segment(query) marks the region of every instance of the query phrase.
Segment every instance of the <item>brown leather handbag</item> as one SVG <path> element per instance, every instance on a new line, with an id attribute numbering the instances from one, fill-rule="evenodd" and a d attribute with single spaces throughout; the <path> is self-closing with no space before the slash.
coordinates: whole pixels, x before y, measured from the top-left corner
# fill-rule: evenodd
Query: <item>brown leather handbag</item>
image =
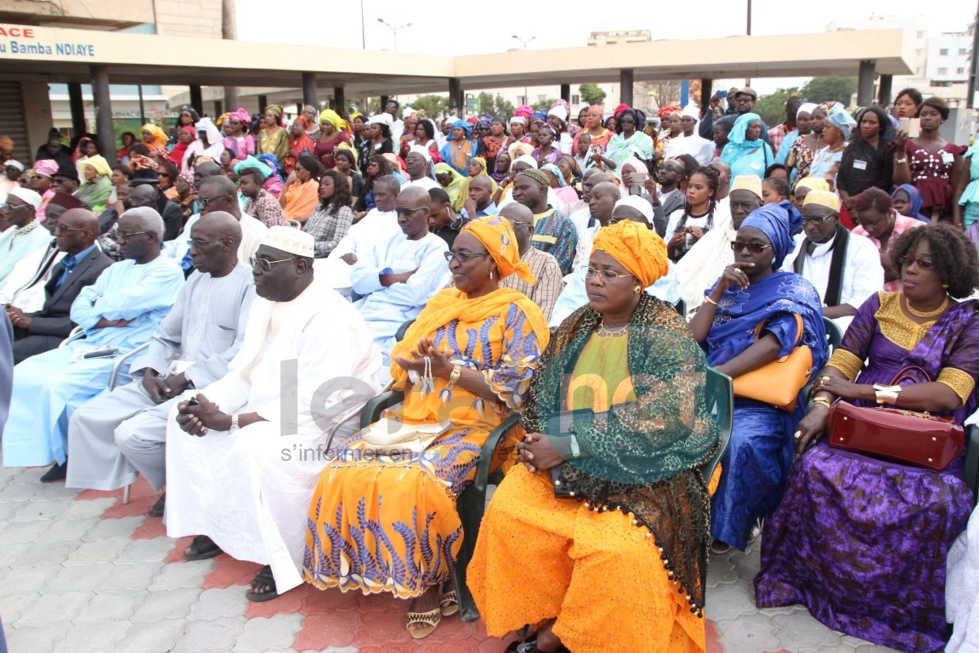
<path id="1" fill-rule="evenodd" d="M 733 380 L 734 396 L 752 399 L 770 404 L 788 412 L 793 412 L 797 404 L 799 392 L 807 383 L 812 370 L 812 351 L 807 345 L 800 345 L 803 335 L 804 324 L 800 315 L 794 314 L 797 325 L 797 337 L 793 351 L 789 354 L 769 363 L 762 367 L 739 376 Z M 755 329 L 755 341 L 759 339 L 765 323 L 761 322 Z"/>
<path id="2" fill-rule="evenodd" d="M 840 400 L 831 409 L 828 431 L 828 444 L 833 448 L 935 471 L 942 471 L 958 456 L 964 446 L 965 438 L 963 427 L 949 418 L 935 417 L 926 413 L 890 408 L 870 408 L 858 407 Z"/>

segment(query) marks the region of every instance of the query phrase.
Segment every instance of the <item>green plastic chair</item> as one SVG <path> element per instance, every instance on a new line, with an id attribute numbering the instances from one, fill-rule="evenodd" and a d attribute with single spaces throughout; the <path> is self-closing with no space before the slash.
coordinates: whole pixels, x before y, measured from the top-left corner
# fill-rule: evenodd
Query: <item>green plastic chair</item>
<path id="1" fill-rule="evenodd" d="M 705 482 L 709 482 L 714 472 L 729 444 L 733 428 L 733 413 L 734 407 L 733 382 L 731 378 L 713 368 L 707 368 L 706 394 L 707 408 L 717 421 L 720 437 L 720 444 L 714 456 L 704 464 L 702 471 Z"/>

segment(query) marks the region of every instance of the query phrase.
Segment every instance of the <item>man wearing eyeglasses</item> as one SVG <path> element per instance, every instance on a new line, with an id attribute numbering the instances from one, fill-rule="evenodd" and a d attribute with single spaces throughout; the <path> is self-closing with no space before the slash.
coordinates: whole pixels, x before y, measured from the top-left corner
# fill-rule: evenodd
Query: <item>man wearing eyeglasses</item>
<path id="1" fill-rule="evenodd" d="M 845 331 L 859 307 L 874 293 L 884 289 L 884 272 L 878 251 L 869 239 L 851 233 L 839 223 L 840 200 L 836 194 L 828 191 L 810 191 L 804 202 L 802 212 L 803 232 L 795 236 L 796 249 L 786 257 L 781 270 L 796 272 L 815 286 L 823 301 L 823 316 L 834 320 Z"/>
<path id="2" fill-rule="evenodd" d="M 4 466 L 12 467 L 54 465 L 41 479 L 44 483 L 65 478 L 67 464 L 66 427 L 74 410 L 107 387 L 116 357 L 126 353 L 146 342 L 170 310 L 183 283 L 183 273 L 174 261 L 159 255 L 165 226 L 160 215 L 152 208 L 136 208 L 128 211 L 120 218 L 117 237 L 125 259 L 108 267 L 93 285 L 83 288 L 72 304 L 69 318 L 83 329 L 83 335 L 55 349 L 29 358 L 15 367 L 14 400 L 2 445 Z M 129 381 L 127 363 L 120 368 L 120 381 Z"/>
<path id="3" fill-rule="evenodd" d="M 45 248 L 50 241 L 50 234 L 36 219 L 35 211 L 41 206 L 42 199 L 38 193 L 23 187 L 16 187 L 9 192 L 5 203 L 0 206 L 0 213 L 10 226 L 0 237 L 0 286 L 1 288 L 18 263 L 32 253 Z"/>
<path id="4" fill-rule="evenodd" d="M 556 301 L 564 285 L 564 281 L 560 267 L 554 257 L 531 246 L 531 237 L 534 231 L 533 213 L 524 205 L 512 202 L 501 210 L 500 215 L 510 221 L 516 238 L 521 262 L 527 263 L 536 281 L 533 285 L 521 279 L 514 274 L 501 279 L 500 286 L 516 289 L 526 295 L 541 308 L 545 320 L 549 320 Z"/>
<path id="5" fill-rule="evenodd" d="M 71 306 L 83 288 L 95 283 L 104 270 L 114 262 L 94 245 L 98 232 L 98 218 L 87 209 L 75 208 L 67 211 L 57 220 L 54 229 L 54 240 L 58 251 L 64 253 L 63 257 L 51 267 L 47 282 L 43 284 L 44 303 L 39 311 L 27 312 L 9 303 L 4 307 L 15 329 L 14 360 L 18 364 L 30 357 L 56 348 L 70 333 L 74 325 L 70 317 Z M 47 220 L 53 220 L 49 212 Z"/>
<path id="6" fill-rule="evenodd" d="M 406 188 L 399 193 L 395 205 L 400 232 L 375 243 L 373 248 L 358 259 L 350 273 L 353 291 L 365 297 L 355 304 L 364 318 L 376 342 L 383 351 L 387 365 L 387 355 L 395 343 L 394 336 L 405 321 L 415 318 L 430 298 L 448 283 L 450 275 L 444 253 L 448 251 L 446 241 L 429 232 L 430 194 L 422 188 L 414 186 Z"/>
<path id="7" fill-rule="evenodd" d="M 133 359 L 130 368 L 134 381 L 89 402 L 75 412 L 69 424 L 68 445 L 72 459 L 65 486 L 111 491 L 134 483 L 139 472 L 157 492 L 165 486 L 165 446 L 168 415 L 183 392 L 191 388 L 203 388 L 226 376 L 230 362 L 241 348 L 248 316 L 255 294 L 251 268 L 236 257 L 242 233 L 238 221 L 228 213 L 217 212 L 196 224 L 188 236 L 195 271 L 183 286 L 172 309 L 154 333 L 145 352 Z M 164 501 L 163 496 L 150 512 L 150 516 L 162 516 Z"/>
<path id="8" fill-rule="evenodd" d="M 160 192 L 156 186 L 159 182 L 158 176 L 151 177 L 135 177 L 130 184 L 133 188 L 129 201 L 130 207 L 136 208 L 141 207 L 147 207 L 155 209 L 161 216 L 165 225 L 164 241 L 171 241 L 177 238 L 183 225 L 183 213 L 181 208 Z"/>

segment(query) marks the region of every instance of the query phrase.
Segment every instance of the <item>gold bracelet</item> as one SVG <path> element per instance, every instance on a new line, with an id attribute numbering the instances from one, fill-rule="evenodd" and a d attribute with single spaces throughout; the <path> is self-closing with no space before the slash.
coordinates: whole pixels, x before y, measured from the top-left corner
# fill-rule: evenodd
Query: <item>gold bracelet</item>
<path id="1" fill-rule="evenodd" d="M 715 301 L 708 295 L 704 297 L 704 302 L 712 305 L 716 307 L 719 305 L 717 301 Z"/>
<path id="2" fill-rule="evenodd" d="M 875 384 L 873 386 L 875 393 L 875 400 L 878 405 L 889 404 L 896 404 L 899 395 L 901 390 L 901 386 L 886 386 Z"/>
<path id="3" fill-rule="evenodd" d="M 832 405 L 829 399 L 825 397 L 814 397 L 810 400 L 812 404 L 819 404 L 824 405 L 829 408 Z"/>

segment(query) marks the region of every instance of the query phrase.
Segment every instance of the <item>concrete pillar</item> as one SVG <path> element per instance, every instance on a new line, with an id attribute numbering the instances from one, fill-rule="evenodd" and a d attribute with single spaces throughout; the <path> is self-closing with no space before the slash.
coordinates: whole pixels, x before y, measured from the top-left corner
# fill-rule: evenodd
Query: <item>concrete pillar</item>
<path id="1" fill-rule="evenodd" d="M 335 106 L 335 111 L 342 116 L 346 117 L 348 113 L 347 111 L 344 86 L 340 85 L 341 86 L 334 86 L 333 93 L 334 104 Z"/>
<path id="2" fill-rule="evenodd" d="M 319 104 L 317 98 L 317 82 L 315 73 L 304 72 L 302 75 L 302 80 L 303 102 L 306 105 L 310 105 L 319 108 Z"/>
<path id="3" fill-rule="evenodd" d="M 77 83 L 68 83 L 69 104 L 74 135 L 77 138 L 86 133 L 87 130 L 81 84 Z"/>
<path id="4" fill-rule="evenodd" d="M 238 88 L 234 86 L 224 86 L 224 98 L 223 103 L 227 108 L 228 111 L 235 111 L 239 106 Z"/>
<path id="5" fill-rule="evenodd" d="M 94 65 L 89 68 L 92 79 L 93 94 L 95 109 L 97 136 L 100 151 L 107 160 L 110 166 L 116 166 L 116 152 L 113 126 L 108 69 L 105 65 Z"/>
<path id="6" fill-rule="evenodd" d="M 223 102 L 220 100 L 216 100 L 213 102 L 214 106 L 214 117 L 216 118 L 220 116 L 224 113 L 223 108 Z"/>
<path id="7" fill-rule="evenodd" d="M 379 111 L 383 113 L 385 111 L 387 103 L 389 99 L 389 95 L 381 95 L 379 99 L 380 108 Z M 367 110 L 369 114 L 370 108 L 369 103 Z M 450 99 L 452 97 L 450 91 Z"/>
<path id="8" fill-rule="evenodd" d="M 197 111 L 198 115 L 204 115 L 203 107 L 202 90 L 200 85 L 190 85 L 189 89 L 190 101 L 190 105 Z"/>
<path id="9" fill-rule="evenodd" d="M 710 109 L 710 99 L 713 95 L 712 84 L 712 79 L 702 78 L 701 81 L 701 102 L 700 113 L 701 117 L 705 116 Z"/>
<path id="10" fill-rule="evenodd" d="M 560 84 L 560 98 L 571 104 L 571 89 L 570 84 Z"/>
<path id="11" fill-rule="evenodd" d="M 892 92 L 893 79 L 893 75 L 882 75 L 880 77 L 878 95 L 878 105 L 882 107 L 886 107 L 890 104 Z"/>
<path id="12" fill-rule="evenodd" d="M 875 78 L 875 68 L 876 62 L 871 60 L 865 60 L 860 62 L 859 67 L 858 87 L 857 96 L 857 105 L 866 107 L 871 104 L 873 100 L 873 89 Z M 839 98 L 845 102 L 847 98 Z"/>
<path id="13" fill-rule="evenodd" d="M 264 113 L 265 109 L 268 104 L 268 100 L 267 96 L 263 94 L 264 95 L 258 95 L 258 113 Z"/>
<path id="14" fill-rule="evenodd" d="M 626 104 L 633 107 L 633 93 L 634 69 L 622 69 L 620 72 L 620 103 Z M 645 126 L 637 126 L 637 129 L 641 130 Z"/>
<path id="15" fill-rule="evenodd" d="M 465 108 L 465 101 L 461 85 L 461 80 L 457 78 L 449 78 L 449 89 L 450 111 L 453 106 L 457 108 L 460 113 L 456 115 L 463 117 Z"/>

